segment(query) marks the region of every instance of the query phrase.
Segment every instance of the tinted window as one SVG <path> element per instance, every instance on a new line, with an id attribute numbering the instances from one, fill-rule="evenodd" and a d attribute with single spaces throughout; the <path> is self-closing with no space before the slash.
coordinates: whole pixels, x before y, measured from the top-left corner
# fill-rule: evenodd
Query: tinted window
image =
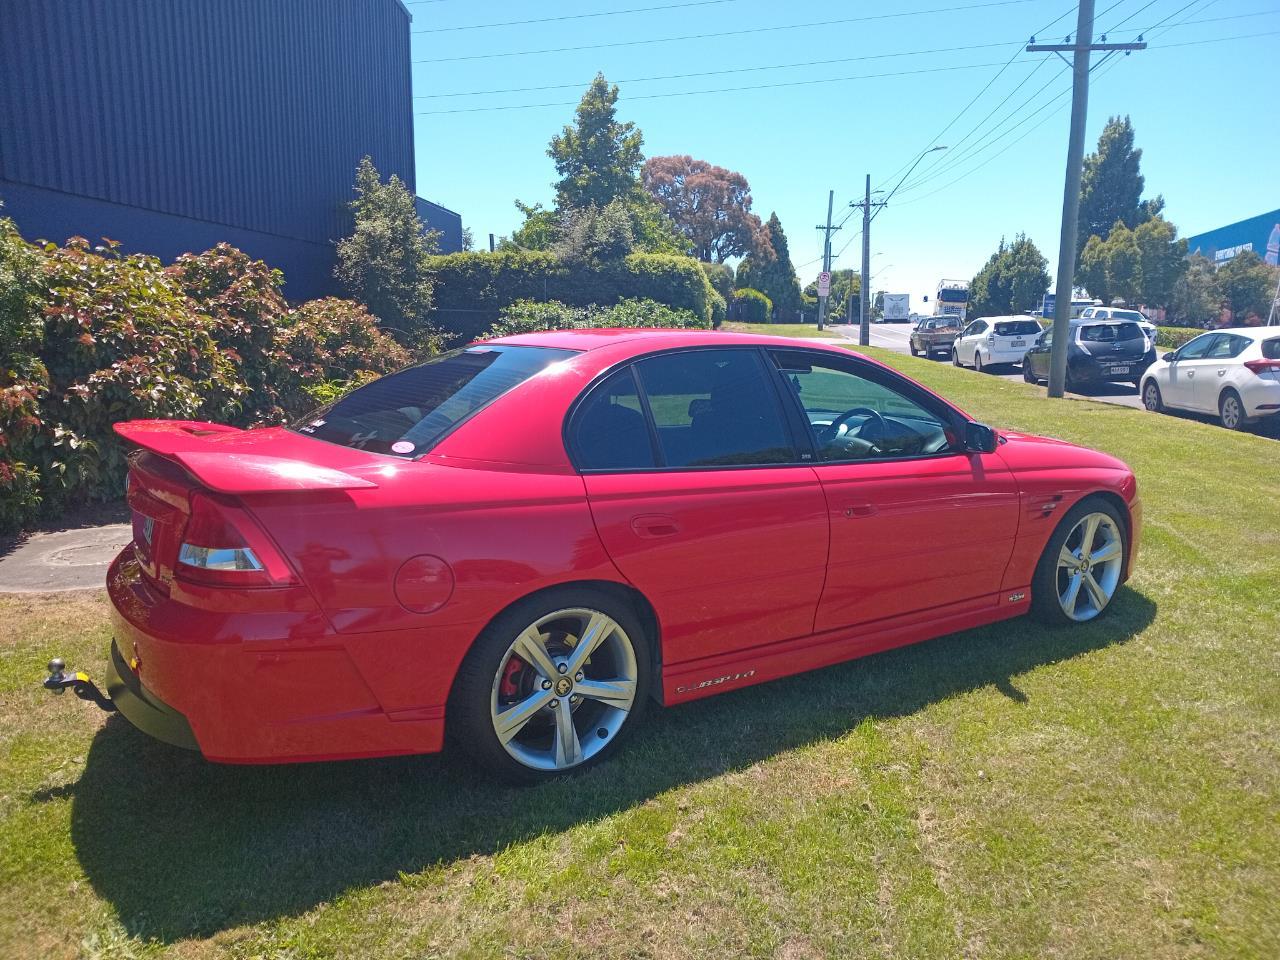
<path id="1" fill-rule="evenodd" d="M 1019 320 L 1015 321 L 1003 321 L 995 323 L 995 334 L 1001 336 L 1036 336 L 1040 333 L 1042 328 L 1038 322 L 1031 320 Z"/>
<path id="2" fill-rule="evenodd" d="M 575 413 L 570 430 L 570 443 L 580 469 L 618 470 L 651 468 L 656 465 L 649 430 L 638 395 L 632 370 L 628 367 L 612 375 L 594 389 Z"/>
<path id="3" fill-rule="evenodd" d="M 1195 338 L 1178 350 L 1176 354 L 1178 360 L 1202 359 L 1217 337 L 1217 334 L 1206 334 Z"/>
<path id="4" fill-rule="evenodd" d="M 1112 309 L 1109 314 L 1114 318 L 1125 320 L 1140 321 L 1144 319 L 1139 311 L 1120 309 Z"/>
<path id="5" fill-rule="evenodd" d="M 1083 342 L 1110 343 L 1120 341 L 1139 339 L 1143 336 L 1141 330 L 1136 323 L 1128 322 L 1095 324 L 1088 324 L 1081 326 L 1079 340 Z"/>
<path id="6" fill-rule="evenodd" d="M 703 350 L 667 354 L 640 361 L 635 365 L 650 407 L 664 464 L 671 467 L 747 465 L 793 462 L 795 457 L 774 386 L 755 349 Z"/>
<path id="7" fill-rule="evenodd" d="M 1263 358 L 1273 360 L 1280 360 L 1280 338 L 1266 340 L 1261 343 L 1261 352 Z"/>
<path id="8" fill-rule="evenodd" d="M 480 345 L 449 353 L 371 382 L 295 423 L 291 428 L 325 441 L 372 452 L 410 457 L 423 453 L 449 428 L 507 391 L 559 360 L 573 355 L 573 351 L 533 347 Z"/>
<path id="9" fill-rule="evenodd" d="M 938 412 L 928 409 L 912 398 L 851 368 L 807 355 L 779 350 L 775 355 L 775 361 L 804 411 L 820 459 L 835 462 L 920 456 L 945 452 L 949 449 L 946 419 Z"/>

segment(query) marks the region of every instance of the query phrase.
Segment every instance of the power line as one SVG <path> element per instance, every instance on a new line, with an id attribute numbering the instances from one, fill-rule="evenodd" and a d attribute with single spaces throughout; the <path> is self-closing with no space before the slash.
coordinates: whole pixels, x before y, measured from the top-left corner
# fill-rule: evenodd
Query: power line
<path id="1" fill-rule="evenodd" d="M 784 69 L 838 64 L 883 59 L 896 59 L 909 56 L 933 55 L 942 53 L 961 52 L 1007 46 L 1009 42 L 994 42 L 989 43 L 919 50 L 905 51 L 757 66 L 730 68 L 689 73 L 617 79 L 614 83 L 621 84 L 697 78 Z M 417 95 L 413 99 L 437 99 L 457 97 L 532 92 L 562 89 L 581 89 L 586 85 L 582 80 L 571 83 Z"/>
<path id="2" fill-rule="evenodd" d="M 437 57 L 413 61 L 417 63 L 442 63 L 559 53 L 654 44 L 778 32 L 782 31 L 906 18 L 944 13 L 1025 4 L 1035 0 L 987 0 L 979 3 L 830 20 L 707 33 L 553 48 L 468 55 L 455 57 Z"/>
<path id="3" fill-rule="evenodd" d="M 802 80 L 700 90 L 681 91 L 627 96 L 628 101 L 704 95 L 709 94 L 783 88 L 862 80 L 978 69 L 998 65 L 993 63 L 972 64 L 840 77 Z M 518 104 L 425 111 L 415 111 L 417 116 L 486 112 L 546 107 L 577 106 L 578 100 L 530 104 Z"/>
<path id="4" fill-rule="evenodd" d="M 563 15 L 549 17 L 423 29 L 410 31 L 414 34 L 448 33 L 461 31 L 529 25 L 651 12 L 693 7 L 699 7 L 729 3 L 740 2 L 740 0 L 683 0 L 683 2 L 644 7 Z"/>

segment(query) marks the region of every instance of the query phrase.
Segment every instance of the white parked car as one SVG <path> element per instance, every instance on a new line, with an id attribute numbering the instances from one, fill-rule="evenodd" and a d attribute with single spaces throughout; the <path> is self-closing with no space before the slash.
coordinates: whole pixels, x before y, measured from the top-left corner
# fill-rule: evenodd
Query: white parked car
<path id="1" fill-rule="evenodd" d="M 1036 342 L 1042 330 L 1038 321 L 1026 317 L 1010 316 L 997 316 L 978 319 L 968 324 L 954 342 L 952 350 L 952 363 L 957 366 L 970 366 L 979 372 L 987 367 L 1004 364 L 1020 364 L 1028 349 Z"/>
<path id="2" fill-rule="evenodd" d="M 1228 329 L 1204 333 L 1172 352 L 1166 353 L 1145 371 L 1141 385 L 1141 396 L 1147 410 L 1160 411 L 1169 408 L 1218 415 L 1223 426 L 1235 431 L 1254 419 L 1280 415 L 1280 326 Z"/>

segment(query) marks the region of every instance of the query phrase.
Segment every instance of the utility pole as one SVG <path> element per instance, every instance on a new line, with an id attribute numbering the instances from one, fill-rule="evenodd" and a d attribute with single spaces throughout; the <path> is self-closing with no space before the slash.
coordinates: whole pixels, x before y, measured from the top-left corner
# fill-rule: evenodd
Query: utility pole
<path id="1" fill-rule="evenodd" d="M 831 233 L 841 228 L 837 226 L 833 227 L 831 222 L 833 210 L 834 190 L 829 191 L 828 212 L 825 226 L 817 224 L 816 229 L 824 230 L 823 263 L 823 273 L 829 273 L 831 264 Z M 820 293 L 819 298 L 817 328 L 820 331 L 824 330 L 828 294 L 824 294 Z"/>
<path id="2" fill-rule="evenodd" d="M 1095 0 L 1080 0 L 1075 43 L 1035 44 L 1033 38 L 1026 48 L 1027 52 L 1053 52 L 1061 57 L 1064 51 L 1072 51 L 1073 84 L 1071 116 L 1056 285 L 1055 306 L 1048 387 L 1048 396 L 1058 398 L 1064 396 L 1067 362 L 1067 349 L 1076 258 L 1080 195 L 1091 54 L 1095 51 L 1128 51 L 1146 49 L 1146 43 L 1093 43 Z"/>
<path id="3" fill-rule="evenodd" d="M 859 346 L 869 346 L 870 302 L 870 233 L 871 211 L 870 174 L 868 173 L 865 180 L 865 193 L 862 208 L 863 215 L 862 232 L 862 255 L 860 285 L 860 296 L 861 310 L 859 336 Z"/>

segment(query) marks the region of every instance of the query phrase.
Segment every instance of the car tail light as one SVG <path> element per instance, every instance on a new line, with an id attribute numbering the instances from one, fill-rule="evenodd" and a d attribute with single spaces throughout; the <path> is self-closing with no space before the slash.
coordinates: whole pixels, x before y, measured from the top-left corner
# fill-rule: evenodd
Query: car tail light
<path id="1" fill-rule="evenodd" d="M 211 585 L 253 587 L 283 586 L 297 582 L 292 570 L 263 530 L 243 509 L 223 503 L 201 493 L 193 493 L 190 500 L 191 512 L 182 536 L 176 573 L 187 580 Z"/>
<path id="2" fill-rule="evenodd" d="M 992 333 L 988 335 L 987 340 L 988 345 L 994 346 L 995 342 L 995 335 L 996 334 Z"/>
<path id="3" fill-rule="evenodd" d="M 1268 359 L 1257 359 L 1244 362 L 1244 366 L 1256 375 L 1260 375 L 1265 372 L 1280 372 L 1280 360 Z"/>

